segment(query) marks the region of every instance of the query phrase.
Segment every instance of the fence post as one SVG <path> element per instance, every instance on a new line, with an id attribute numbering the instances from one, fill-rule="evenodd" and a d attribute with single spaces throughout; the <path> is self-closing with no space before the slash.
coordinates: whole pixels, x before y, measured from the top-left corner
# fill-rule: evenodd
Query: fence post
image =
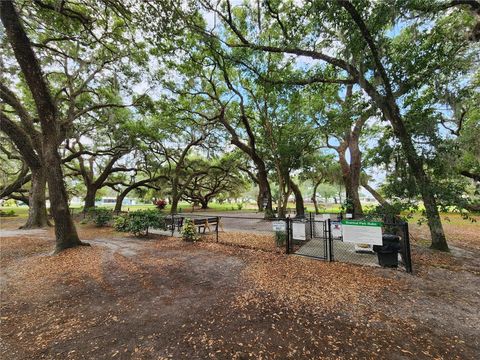
<path id="1" fill-rule="evenodd" d="M 310 229 L 310 239 L 313 239 L 314 237 L 314 225 L 313 221 L 314 217 L 313 219 L 312 214 L 310 211 L 309 215 Z"/>
<path id="2" fill-rule="evenodd" d="M 403 227 L 404 237 L 403 241 L 404 245 L 405 263 L 406 272 L 409 273 L 413 273 L 411 256 L 410 245 L 409 233 L 408 222 L 404 222 Z"/>
<path id="3" fill-rule="evenodd" d="M 217 215 L 216 231 L 216 242 L 218 243 L 219 238 L 218 237 L 218 230 L 220 222 L 220 217 L 218 216 Z"/>
<path id="4" fill-rule="evenodd" d="M 286 225 L 286 254 L 290 254 L 290 244 L 291 240 L 290 233 L 290 225 L 289 218 L 287 218 L 285 219 Z"/>
<path id="5" fill-rule="evenodd" d="M 174 235 L 175 227 L 174 218 L 174 214 L 172 213 L 171 223 L 172 231 L 172 238 Z"/>
<path id="6" fill-rule="evenodd" d="M 333 247 L 332 235 L 331 226 L 331 218 L 327 219 L 327 229 L 328 235 L 327 239 L 328 245 L 328 261 L 330 261 L 330 262 L 334 260 Z"/>

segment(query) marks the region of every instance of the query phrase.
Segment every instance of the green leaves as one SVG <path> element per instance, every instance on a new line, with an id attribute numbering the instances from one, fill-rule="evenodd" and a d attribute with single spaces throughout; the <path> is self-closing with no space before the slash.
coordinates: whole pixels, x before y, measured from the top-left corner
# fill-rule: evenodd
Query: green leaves
<path id="1" fill-rule="evenodd" d="M 194 242 L 198 240 L 199 239 L 199 235 L 197 231 L 197 228 L 194 223 L 192 219 L 185 219 L 181 232 L 182 238 L 185 241 L 190 242 Z"/>
<path id="2" fill-rule="evenodd" d="M 148 210 L 138 210 L 115 218 L 114 223 L 114 228 L 118 231 L 129 232 L 138 237 L 148 236 L 149 229 L 152 228 L 163 230 L 167 229 L 166 228 L 166 224 L 164 216 L 159 211 L 154 209 Z"/>

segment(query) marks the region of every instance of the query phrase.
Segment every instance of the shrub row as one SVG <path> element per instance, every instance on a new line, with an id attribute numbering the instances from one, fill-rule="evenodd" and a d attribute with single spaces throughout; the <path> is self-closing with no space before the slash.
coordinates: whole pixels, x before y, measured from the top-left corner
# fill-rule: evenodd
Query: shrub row
<path id="1" fill-rule="evenodd" d="M 113 226 L 115 230 L 123 232 L 129 232 L 136 236 L 147 236 L 150 228 L 155 228 L 165 230 L 166 226 L 164 215 L 157 210 L 152 209 L 140 210 L 117 216 L 113 216 L 113 212 L 111 210 L 104 208 L 91 208 L 87 210 L 87 215 L 86 220 L 95 224 L 100 227 L 105 226 L 113 220 Z"/>
<path id="2" fill-rule="evenodd" d="M 159 229 L 166 230 L 166 224 L 164 215 L 157 211 L 158 210 L 151 209 L 147 210 L 140 210 L 123 215 L 115 217 L 113 225 L 116 231 L 129 232 L 136 236 L 147 236 L 150 228 L 154 228 Z"/>

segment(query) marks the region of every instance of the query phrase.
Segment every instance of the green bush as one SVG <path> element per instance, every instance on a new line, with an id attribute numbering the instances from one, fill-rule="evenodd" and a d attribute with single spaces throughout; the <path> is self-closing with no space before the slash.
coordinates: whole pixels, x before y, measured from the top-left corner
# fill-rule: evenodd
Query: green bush
<path id="1" fill-rule="evenodd" d="M 276 217 L 275 214 L 275 212 L 271 210 L 267 210 L 266 208 L 265 213 L 265 218 L 268 219 L 272 219 Z"/>
<path id="2" fill-rule="evenodd" d="M 166 230 L 166 225 L 164 216 L 155 209 L 149 209 L 147 210 L 140 210 L 133 212 L 128 213 L 127 215 L 121 216 L 116 217 L 114 221 L 114 226 L 115 230 L 125 232 L 129 232 L 136 236 L 147 236 L 149 232 L 149 228 L 156 228 Z"/>
<path id="3" fill-rule="evenodd" d="M 276 246 L 279 247 L 285 246 L 286 242 L 286 238 L 287 236 L 286 232 L 280 231 L 276 231 L 275 234 L 275 238 Z"/>
<path id="4" fill-rule="evenodd" d="M 11 217 L 16 216 L 15 211 L 13 210 L 6 211 L 0 210 L 0 217 Z"/>
<path id="5" fill-rule="evenodd" d="M 98 208 L 92 207 L 94 208 L 89 208 L 87 211 L 88 220 L 94 222 L 96 226 L 101 227 L 105 226 L 106 225 L 112 220 L 113 216 L 113 214 L 111 210 L 104 208 Z"/>
<path id="6" fill-rule="evenodd" d="M 116 231 L 123 232 L 128 232 L 128 220 L 127 216 L 122 215 L 114 217 L 113 226 Z"/>
<path id="7" fill-rule="evenodd" d="M 238 210 L 242 210 L 244 206 L 244 204 L 242 203 L 237 203 L 237 208 Z"/>
<path id="8" fill-rule="evenodd" d="M 181 230 L 182 238 L 185 241 L 192 242 L 197 241 L 199 237 L 197 231 L 196 227 L 191 219 L 186 219 Z"/>
<path id="9" fill-rule="evenodd" d="M 7 207 L 13 207 L 17 206 L 17 202 L 13 199 L 9 199 L 4 201 L 2 206 Z"/>

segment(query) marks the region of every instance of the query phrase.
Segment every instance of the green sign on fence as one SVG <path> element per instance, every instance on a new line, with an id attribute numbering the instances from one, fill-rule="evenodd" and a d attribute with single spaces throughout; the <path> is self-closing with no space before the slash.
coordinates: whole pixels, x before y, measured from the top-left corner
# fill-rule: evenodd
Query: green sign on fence
<path id="1" fill-rule="evenodd" d="M 363 226 L 371 226 L 380 227 L 384 224 L 382 222 L 374 221 L 356 220 L 342 220 L 342 225 L 346 225 Z"/>
<path id="2" fill-rule="evenodd" d="M 358 244 L 378 245 L 382 245 L 382 222 L 375 221 L 355 220 L 342 220 L 342 227 L 343 241 Z"/>

